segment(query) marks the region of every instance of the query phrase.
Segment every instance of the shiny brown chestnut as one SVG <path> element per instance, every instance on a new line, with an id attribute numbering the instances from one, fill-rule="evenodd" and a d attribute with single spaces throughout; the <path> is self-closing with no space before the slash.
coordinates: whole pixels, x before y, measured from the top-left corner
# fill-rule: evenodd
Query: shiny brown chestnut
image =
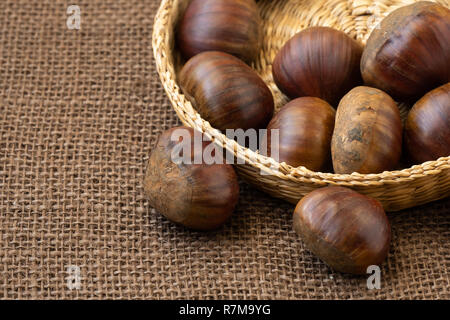
<path id="1" fill-rule="evenodd" d="M 278 129 L 278 152 L 279 162 L 285 162 L 290 165 L 295 167 L 302 166 L 314 171 L 325 171 L 331 167 L 331 158 L 330 147 L 335 118 L 335 111 L 326 101 L 313 97 L 302 97 L 291 101 L 280 109 L 270 122 L 267 128 L 267 154 L 272 157 L 272 129 Z"/>
<path id="2" fill-rule="evenodd" d="M 274 104 L 273 95 L 265 83 L 254 70 L 239 59 L 226 53 L 214 51 L 200 53 L 190 59 L 181 70 L 179 78 L 182 90 L 202 117 L 210 122 L 212 126 L 220 130 L 231 129 L 260 129 L 265 128 L 273 115 Z"/>
<path id="3" fill-rule="evenodd" d="M 303 240 L 305 244 L 311 251 L 332 268 L 343 273 L 366 274 L 368 265 L 380 265 L 387 256 L 391 237 L 390 224 L 381 204 L 375 199 L 365 196 L 348 188 L 333 186 L 317 189 L 305 196 L 296 206 L 293 216 L 293 227 L 296 232 Z"/>
<path id="4" fill-rule="evenodd" d="M 248 63 L 254 60 L 257 56 L 261 46 L 262 35 L 261 31 L 259 11 L 254 0 L 193 0 L 188 6 L 179 24 L 177 32 L 177 43 L 186 60 L 201 52 L 208 51 L 221 51 L 234 55 Z"/>
<path id="5" fill-rule="evenodd" d="M 306 96 L 319 97 L 336 107 L 343 95 L 355 86 L 363 84 L 360 72 L 360 61 L 363 49 L 361 44 L 343 32 L 327 27 L 311 27 L 298 33 L 285 44 L 276 56 L 273 65 L 273 74 L 274 80 L 280 90 L 291 98 Z"/>
<path id="6" fill-rule="evenodd" d="M 450 10 L 443 6 L 432 2 L 422 1 L 398 9 L 389 14 L 371 34 L 367 42 L 361 61 L 361 72 L 366 85 L 376 87 L 386 92 L 398 100 L 413 101 L 422 96 L 430 90 L 450 81 Z"/>
<path id="7" fill-rule="evenodd" d="M 409 157 L 416 164 L 437 159 L 441 157 L 450 156 L 450 82 L 435 89 L 428 93 L 415 104 L 409 113 L 405 125 L 405 144 Z"/>
<path id="8" fill-rule="evenodd" d="M 144 190 L 151 206 L 170 220 L 174 222 L 196 230 L 210 230 L 218 228 L 230 218 L 238 201 L 239 191 L 237 176 L 232 166 L 228 164 L 205 164 L 203 154 L 209 154 L 205 150 L 212 142 L 203 140 L 201 133 L 194 134 L 194 129 L 186 127 L 176 127 L 162 133 L 155 147 L 151 153 L 144 181 Z M 200 159 L 200 163 L 196 163 L 194 159 Z M 215 157 L 214 150 L 210 153 Z"/>
<path id="9" fill-rule="evenodd" d="M 364 174 L 373 173 L 378 173 L 395 168 L 400 158 L 402 146 L 402 124 L 398 107 L 391 97 L 379 89 L 361 86 L 353 89 L 341 100 L 337 110 L 335 126 L 331 144 L 332 160 L 335 173 L 348 174 L 355 172 Z"/>

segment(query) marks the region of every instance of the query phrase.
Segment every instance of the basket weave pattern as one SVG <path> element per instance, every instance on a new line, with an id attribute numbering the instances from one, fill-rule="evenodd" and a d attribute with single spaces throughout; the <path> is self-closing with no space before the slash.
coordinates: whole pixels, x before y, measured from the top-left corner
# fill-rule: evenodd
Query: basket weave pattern
<path id="1" fill-rule="evenodd" d="M 174 31 L 181 16 L 190 0 L 163 0 L 155 20 L 153 39 L 153 48 L 158 72 L 165 90 L 178 116 L 184 124 L 204 133 L 217 144 L 235 154 L 236 158 L 245 161 L 245 165 L 236 165 L 235 167 L 240 176 L 258 188 L 276 197 L 295 203 L 306 194 L 317 188 L 329 185 L 338 185 L 350 187 L 359 192 L 377 198 L 388 211 L 396 211 L 450 196 L 450 157 L 445 157 L 398 171 L 388 171 L 378 174 L 338 174 L 314 172 L 302 167 L 294 168 L 284 163 L 278 164 L 273 160 L 243 147 L 214 128 L 199 115 L 182 93 L 177 81 L 177 75 L 182 65 L 179 53 L 175 46 Z M 275 85 L 272 77 L 271 64 L 276 54 L 286 41 L 299 31 L 311 26 L 329 26 L 345 32 L 363 44 L 367 41 L 371 31 L 384 17 L 397 8 L 415 2 L 410 0 L 358 1 L 340 0 L 311 1 L 307 0 L 263 0 L 258 2 L 263 23 L 263 46 L 258 58 L 252 66 L 268 85 L 274 95 L 276 111 L 288 101 Z M 407 112 L 407 107 L 401 104 L 400 109 L 403 118 Z M 449 7 L 449 0 L 437 0 L 437 2 Z"/>

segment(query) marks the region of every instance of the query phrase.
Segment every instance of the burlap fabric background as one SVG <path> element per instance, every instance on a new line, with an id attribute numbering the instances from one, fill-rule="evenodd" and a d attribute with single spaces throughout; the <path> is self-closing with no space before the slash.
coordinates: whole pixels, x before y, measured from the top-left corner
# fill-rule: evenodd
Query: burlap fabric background
<path id="1" fill-rule="evenodd" d="M 390 215 L 393 231 L 392 249 L 382 271 L 381 290 L 366 289 L 366 278 L 336 274 L 306 250 L 291 228 L 292 205 L 271 198 L 242 183 L 240 203 L 233 220 L 222 229 L 212 233 L 192 232 L 171 224 L 149 207 L 144 197 L 141 183 L 150 149 L 160 132 L 179 123 L 161 87 L 152 58 L 151 38 L 153 19 L 160 1 L 123 0 L 117 1 L 74 1 L 81 9 L 82 19 L 81 30 L 69 30 L 66 26 L 66 8 L 73 2 L 49 0 L 0 0 L 0 297 L 9 299 L 24 298 L 93 298 L 218 299 L 415 298 L 419 299 L 450 298 L 449 278 L 450 264 L 450 200 L 445 200 L 410 210 Z M 70 290 L 67 285 L 67 268 L 71 265 L 79 266 L 81 273 L 81 288 Z"/>

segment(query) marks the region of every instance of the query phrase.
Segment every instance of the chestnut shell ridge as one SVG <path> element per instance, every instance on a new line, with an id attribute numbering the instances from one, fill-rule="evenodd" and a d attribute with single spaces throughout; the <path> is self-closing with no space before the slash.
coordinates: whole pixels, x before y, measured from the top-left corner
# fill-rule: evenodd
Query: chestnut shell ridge
<path id="1" fill-rule="evenodd" d="M 273 75 L 275 83 L 281 91 L 291 98 L 308 96 L 321 98 L 336 108 L 342 96 L 355 86 L 362 84 L 362 79 L 360 71 L 360 62 L 363 49 L 361 44 L 343 32 L 329 27 L 311 27 L 298 33 L 285 44 L 276 56 L 273 65 Z"/>
<path id="2" fill-rule="evenodd" d="M 241 60 L 229 54 L 216 51 L 211 51 L 198 54 L 189 60 L 183 67 L 179 74 L 180 84 L 184 94 L 203 118 L 208 121 L 213 127 L 223 131 L 227 129 L 260 129 L 265 128 L 273 115 L 274 107 L 274 100 L 271 92 L 265 83 L 255 71 Z"/>
<path id="3" fill-rule="evenodd" d="M 177 43 L 184 57 L 188 59 L 199 53 L 206 51 L 222 51 L 233 55 L 248 63 L 254 60 L 258 55 L 261 45 L 262 40 L 261 25 L 259 10 L 254 0 L 193 0 L 187 8 L 178 26 L 177 33 Z"/>
<path id="4" fill-rule="evenodd" d="M 346 273 L 359 274 L 365 274 L 368 266 L 381 264 L 388 254 L 391 235 L 390 223 L 380 203 L 375 199 L 365 196 L 347 188 L 335 186 L 331 186 L 315 190 L 303 198 L 296 206 L 293 217 L 293 228 L 311 251 L 335 270 Z"/>
<path id="5" fill-rule="evenodd" d="M 428 93 L 415 104 L 408 115 L 405 125 L 405 146 L 412 161 L 417 164 L 428 161 L 436 160 L 441 157 L 450 156 L 450 82 Z"/>
<path id="6" fill-rule="evenodd" d="M 361 72 L 366 84 L 381 89 L 391 95 L 396 99 L 410 102 L 416 100 L 432 89 L 450 81 L 450 10 L 444 6 L 427 1 L 423 1 L 399 8 L 387 16 L 378 27 L 373 30 L 367 42 L 361 61 Z"/>
<path id="7" fill-rule="evenodd" d="M 177 164 L 172 161 L 171 154 L 176 144 L 181 141 L 171 141 L 171 134 L 178 129 L 186 129 L 193 137 L 194 129 L 186 127 L 175 127 L 163 133 L 159 138 L 157 144 L 151 153 L 144 181 L 144 190 L 150 205 L 167 218 L 174 222 L 196 230 L 210 230 L 218 228 L 230 218 L 238 201 L 239 191 L 237 176 L 232 166 L 228 164 Z M 197 154 L 201 152 L 212 142 L 204 140 L 202 150 L 196 150 L 192 138 L 191 153 L 191 160 L 195 159 Z"/>

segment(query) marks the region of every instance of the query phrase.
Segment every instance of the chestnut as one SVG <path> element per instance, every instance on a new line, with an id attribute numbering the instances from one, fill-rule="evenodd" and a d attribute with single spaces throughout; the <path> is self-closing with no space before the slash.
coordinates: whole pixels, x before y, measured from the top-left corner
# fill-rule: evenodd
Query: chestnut
<path id="1" fill-rule="evenodd" d="M 331 156 L 330 149 L 331 139 L 333 132 L 335 117 L 335 111 L 326 101 L 313 97 L 302 97 L 291 101 L 280 109 L 270 122 L 267 128 L 267 152 L 270 157 L 272 149 L 271 136 L 271 130 L 278 129 L 278 150 L 279 162 L 285 162 L 290 165 L 295 167 L 302 166 L 314 171 L 320 171 L 328 169 L 331 165 Z"/>
<path id="2" fill-rule="evenodd" d="M 230 129 L 261 129 L 266 127 L 273 114 L 274 100 L 271 92 L 265 83 L 254 70 L 239 59 L 226 53 L 214 51 L 200 53 L 193 57 L 185 64 L 180 73 L 180 84 L 184 93 L 202 117 L 208 121 L 214 127 L 221 130 Z"/>
<path id="3" fill-rule="evenodd" d="M 398 9 L 389 14 L 371 34 L 367 42 L 361 61 L 361 72 L 366 85 L 376 87 L 386 92 L 396 99 L 407 101 L 416 100 L 430 90 L 450 81 L 450 10 L 442 5 L 431 2 L 422 1 Z"/>
<path id="4" fill-rule="evenodd" d="M 335 173 L 348 174 L 355 172 L 364 174 L 381 172 L 393 169 L 400 160 L 402 145 L 402 123 L 398 106 L 390 96 L 379 89 L 361 86 L 353 89 L 345 95 L 338 106 L 334 131 L 331 146 L 332 160 Z"/>
<path id="5" fill-rule="evenodd" d="M 293 227 L 296 232 L 303 240 L 306 246 L 316 255 L 328 265 L 339 272 L 357 274 L 365 274 L 369 265 L 380 265 L 387 256 L 391 237 L 390 225 L 387 217 L 380 202 L 350 189 L 338 186 L 330 186 L 314 190 L 300 200 L 295 209 L 293 216 Z"/>
<path id="6" fill-rule="evenodd" d="M 408 155 L 416 164 L 437 159 L 441 157 L 450 156 L 450 82 L 435 89 L 428 93 L 415 104 L 409 113 L 405 125 L 405 144 Z"/>
<path id="7" fill-rule="evenodd" d="M 170 220 L 174 222 L 196 230 L 209 230 L 218 228 L 230 218 L 238 201 L 239 191 L 237 176 L 232 166 L 228 164 L 206 164 L 203 160 L 204 151 L 213 142 L 204 140 L 201 133 L 194 134 L 194 129 L 186 127 L 176 127 L 162 133 L 150 155 L 144 181 L 144 190 L 151 206 Z M 181 160 L 186 159 L 188 161 L 174 161 L 174 154 Z M 196 163 L 194 159 L 200 159 L 200 163 Z"/>
<path id="8" fill-rule="evenodd" d="M 177 43 L 184 57 L 188 59 L 201 52 L 208 51 L 221 51 L 234 55 L 248 63 L 254 60 L 257 56 L 261 47 L 262 37 L 260 16 L 258 8 L 254 0 L 193 0 L 188 6 L 179 24 L 177 32 Z"/>
<path id="9" fill-rule="evenodd" d="M 311 27 L 298 33 L 285 44 L 277 54 L 273 63 L 273 77 L 276 84 L 281 91 L 291 98 L 307 96 L 318 97 L 336 107 L 342 96 L 352 88 L 363 83 L 360 72 L 360 61 L 363 50 L 363 46 L 343 32 L 327 27 Z"/>

